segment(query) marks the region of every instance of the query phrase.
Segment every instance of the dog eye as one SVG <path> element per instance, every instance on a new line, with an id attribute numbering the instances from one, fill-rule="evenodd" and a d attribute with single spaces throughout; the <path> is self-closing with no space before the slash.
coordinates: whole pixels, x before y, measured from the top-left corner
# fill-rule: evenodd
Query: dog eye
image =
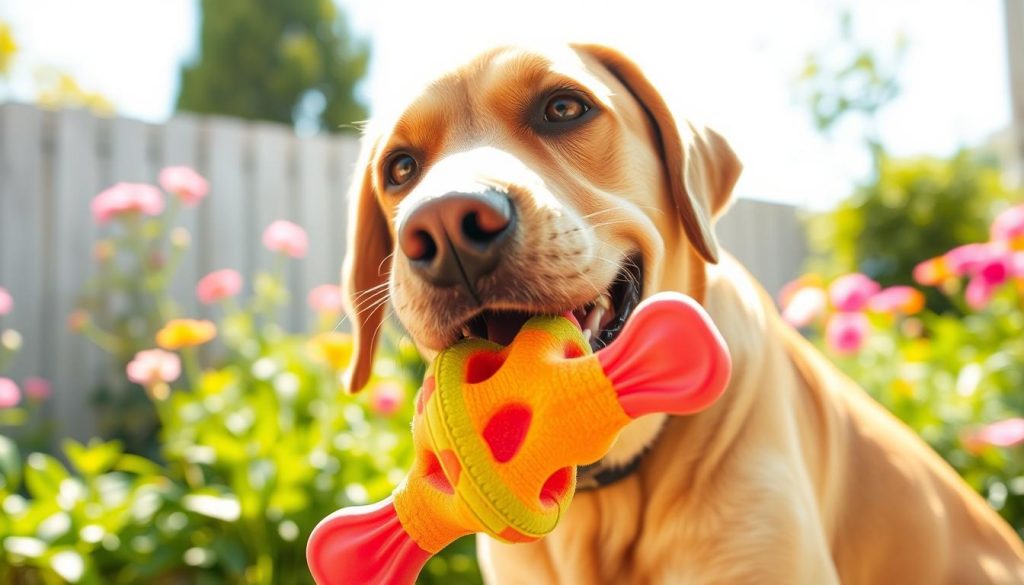
<path id="1" fill-rule="evenodd" d="M 544 109 L 544 120 L 550 122 L 565 122 L 577 119 L 590 110 L 590 106 L 579 97 L 574 95 L 561 94 L 552 97 L 547 102 Z"/>
<path id="2" fill-rule="evenodd" d="M 407 182 L 414 176 L 418 169 L 418 165 L 415 159 L 410 155 L 404 153 L 400 153 L 392 157 L 387 164 L 386 169 L 386 178 L 389 185 L 394 186 L 400 186 Z"/>

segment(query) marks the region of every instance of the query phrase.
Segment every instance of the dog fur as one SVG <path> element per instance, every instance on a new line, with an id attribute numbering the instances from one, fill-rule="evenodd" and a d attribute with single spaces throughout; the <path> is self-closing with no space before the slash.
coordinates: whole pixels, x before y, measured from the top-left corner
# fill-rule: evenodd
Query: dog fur
<path id="1" fill-rule="evenodd" d="M 554 533 L 534 544 L 505 545 L 483 536 L 478 540 L 482 567 L 488 583 L 775 584 L 1024 583 L 1024 548 L 1018 536 L 918 437 L 866 395 L 779 318 L 771 300 L 749 274 L 718 247 L 711 225 L 725 210 L 742 166 L 725 140 L 715 132 L 674 119 L 664 101 L 636 64 L 606 46 L 577 45 L 553 51 L 508 47 L 491 50 L 431 82 L 399 116 L 370 125 L 351 192 L 350 240 L 342 277 L 357 346 L 348 384 L 356 391 L 369 379 L 375 342 L 389 299 L 398 317 L 427 359 L 458 337 L 460 325 L 480 307 L 464 290 L 435 288 L 416 276 L 396 244 L 396 226 L 414 207 L 470 182 L 496 185 L 509 194 L 519 215 L 519 229 L 500 267 L 478 284 L 481 300 L 487 307 L 558 313 L 586 303 L 610 286 L 622 263 L 636 252 L 643 258 L 644 296 L 667 289 L 687 293 L 702 302 L 727 340 L 735 370 L 726 395 L 708 411 L 686 418 L 645 417 L 627 428 L 604 461 L 609 465 L 626 462 L 649 447 L 637 471 L 614 485 L 578 494 Z M 583 94 L 598 111 L 585 122 L 558 133 L 539 132 L 530 119 L 540 100 L 558 90 Z M 397 188 L 386 184 L 384 166 L 393 152 L 411 152 L 419 164 L 416 179 Z"/>

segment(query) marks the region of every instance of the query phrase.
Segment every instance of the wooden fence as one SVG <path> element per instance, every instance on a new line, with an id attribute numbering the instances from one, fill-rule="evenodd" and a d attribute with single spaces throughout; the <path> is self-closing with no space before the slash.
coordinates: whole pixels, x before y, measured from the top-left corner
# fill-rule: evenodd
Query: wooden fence
<path id="1" fill-rule="evenodd" d="M 93 432 L 87 393 L 104 372 L 104 356 L 85 339 L 67 332 L 66 321 L 82 285 L 93 273 L 92 246 L 100 230 L 91 219 L 90 200 L 102 189 L 118 181 L 154 182 L 161 167 L 178 164 L 191 165 L 210 180 L 212 195 L 197 208 L 183 213 L 180 223 L 193 233 L 193 244 L 172 285 L 176 299 L 190 314 L 204 315 L 193 299 L 197 278 L 214 269 L 234 268 L 249 276 L 270 260 L 258 242 L 263 229 L 275 219 L 291 219 L 309 232 L 310 257 L 290 265 L 289 279 L 294 298 L 285 322 L 292 330 L 304 330 L 313 317 L 305 305 L 306 292 L 318 284 L 337 281 L 345 237 L 344 193 L 351 176 L 358 146 L 354 137 L 296 137 L 288 127 L 219 117 L 179 116 L 160 126 L 122 118 L 98 118 L 82 111 L 44 111 L 22 104 L 1 104 L 0 109 L 0 284 L 12 293 L 16 310 L 0 319 L 0 328 L 14 328 L 23 334 L 23 348 L 7 375 L 19 381 L 26 376 L 44 376 L 53 382 L 54 395 L 49 406 L 62 435 L 84 438 Z M 803 231 L 793 207 L 741 200 L 719 224 L 721 241 L 772 291 L 797 274 L 806 252 Z"/>

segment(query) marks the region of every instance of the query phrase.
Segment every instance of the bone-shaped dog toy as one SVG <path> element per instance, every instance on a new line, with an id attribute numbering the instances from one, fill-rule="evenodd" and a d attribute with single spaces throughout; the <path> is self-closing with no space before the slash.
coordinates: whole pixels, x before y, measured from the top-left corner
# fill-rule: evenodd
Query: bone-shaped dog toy
<path id="1" fill-rule="evenodd" d="M 706 313 L 693 299 L 677 293 L 658 293 L 638 306 L 614 343 L 594 354 L 572 317 L 541 316 L 530 319 L 506 348 L 482 339 L 467 338 L 442 351 L 432 363 L 417 398 L 413 427 L 415 461 L 406 479 L 390 497 L 374 505 L 344 508 L 327 517 L 314 529 L 307 546 L 307 560 L 317 585 L 412 584 L 428 559 L 460 536 L 482 531 L 504 542 L 531 542 L 552 531 L 574 495 L 577 466 L 592 463 L 607 453 L 620 430 L 633 419 L 649 413 L 693 414 L 711 405 L 724 391 L 730 372 L 730 360 L 724 341 Z"/>

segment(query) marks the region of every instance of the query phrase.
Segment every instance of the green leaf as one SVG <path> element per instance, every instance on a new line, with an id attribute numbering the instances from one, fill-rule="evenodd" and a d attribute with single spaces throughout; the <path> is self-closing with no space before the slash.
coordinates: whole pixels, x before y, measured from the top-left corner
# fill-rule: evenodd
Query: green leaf
<path id="1" fill-rule="evenodd" d="M 15 492 L 19 489 L 21 480 L 21 467 L 20 454 L 16 444 L 8 437 L 0 435 L 0 486 L 9 492 Z"/>
<path id="2" fill-rule="evenodd" d="M 21 408 L 5 408 L 0 410 L 0 426 L 20 426 L 27 420 L 27 412 Z"/>
<path id="3" fill-rule="evenodd" d="M 118 441 L 103 442 L 93 439 L 86 447 L 73 440 L 69 439 L 63 443 L 64 450 L 71 464 L 83 475 L 91 477 L 101 474 L 111 469 L 123 452 L 122 446 Z"/>
<path id="4" fill-rule="evenodd" d="M 70 477 L 64 466 L 56 458 L 40 453 L 32 453 L 28 458 L 25 473 L 25 482 L 30 494 L 37 499 L 54 499 L 59 492 L 61 483 Z"/>
<path id="5" fill-rule="evenodd" d="M 295 488 L 282 488 L 274 491 L 270 498 L 269 507 L 278 510 L 285 515 L 290 515 L 300 511 L 308 507 L 309 503 L 309 497 L 305 491 Z"/>
<path id="6" fill-rule="evenodd" d="M 163 468 L 151 461 L 143 457 L 132 454 L 123 454 L 112 467 L 116 470 L 144 477 L 159 476 L 163 476 L 164 472 Z"/>
<path id="7" fill-rule="evenodd" d="M 231 574 L 239 576 L 244 572 L 248 565 L 248 560 L 244 548 L 236 539 L 228 538 L 214 540 L 212 547 L 219 560 Z"/>

